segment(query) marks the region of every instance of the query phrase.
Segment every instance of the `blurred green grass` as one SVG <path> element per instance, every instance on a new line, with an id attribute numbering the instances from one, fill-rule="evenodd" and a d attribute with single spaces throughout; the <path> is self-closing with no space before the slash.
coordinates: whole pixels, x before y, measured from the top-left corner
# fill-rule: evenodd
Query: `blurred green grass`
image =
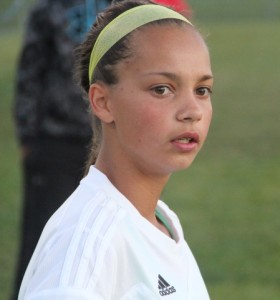
<path id="1" fill-rule="evenodd" d="M 215 82 L 213 99 L 214 117 L 208 140 L 202 152 L 190 169 L 174 176 L 165 192 L 165 197 L 181 218 L 187 239 L 198 261 L 205 278 L 212 299 L 234 299 L 275 300 L 280 299 L 280 240 L 279 236 L 280 224 L 279 216 L 280 206 L 280 174 L 279 167 L 280 163 L 279 150 L 280 146 L 279 117 L 280 70 L 277 66 L 280 45 L 279 22 L 228 22 L 224 23 L 210 23 L 201 29 L 208 36 L 207 40 L 211 51 Z"/>
<path id="2" fill-rule="evenodd" d="M 10 288 L 11 280 L 15 262 L 15 258 L 18 239 L 18 229 L 20 210 L 20 186 L 19 163 L 18 155 L 13 124 L 11 116 L 12 96 L 14 83 L 15 60 L 18 50 L 20 39 L 18 34 L 13 32 L 1 33 L 0 64 L 0 116 L 0 137 L 1 141 L 0 146 L 0 160 L 1 164 L 0 171 L 0 237 L 1 244 L 0 251 L 0 263 L 1 267 L 0 278 L 0 300 L 7 299 L 8 292 Z"/>
<path id="3" fill-rule="evenodd" d="M 280 22 L 273 18 L 267 19 L 265 3 L 277 3 L 272 1 L 255 0 L 255 10 L 250 11 L 252 0 L 244 1 L 242 8 L 238 7 L 239 0 L 235 2 L 212 0 L 211 8 L 208 1 L 190 0 L 198 18 L 196 22 L 206 36 L 211 54 L 215 81 L 213 100 L 214 117 L 207 143 L 195 162 L 190 169 L 174 175 L 164 192 L 163 197 L 178 214 L 183 225 L 186 237 L 198 261 L 212 299 L 219 300 L 243 299 L 248 300 L 280 300 L 280 240 L 279 236 L 280 222 L 278 215 L 280 208 L 280 173 L 279 169 L 280 161 L 279 150 L 280 146 L 279 119 L 280 70 L 278 66 L 280 38 L 279 34 Z M 21 42 L 20 30 L 1 29 L 0 34 L 1 41 L 0 56 L 0 136 L 1 140 L 0 149 L 0 237 L 1 241 L 0 254 L 0 300 L 7 299 L 11 284 L 17 249 L 21 202 L 20 164 L 12 117 L 12 100 L 16 60 Z M 248 19 L 233 17 L 225 18 L 226 14 L 233 16 L 241 9 L 248 12 Z M 217 3 L 228 4 L 218 8 Z M 274 14 L 279 11 L 275 9 Z"/>
<path id="4" fill-rule="evenodd" d="M 20 165 L 13 121 L 12 116 L 14 81 L 17 57 L 21 43 L 21 24 L 19 23 L 20 17 L 15 20 L 11 20 L 4 22 L 2 18 L 11 1 L 1 1 L 0 10 L 0 38 L 1 42 L 0 53 L 0 139 L 0 217 L 0 264 L 1 268 L 0 277 L 0 300 L 7 300 L 11 289 L 16 257 L 19 234 L 19 227 L 21 207 L 21 202 Z"/>
<path id="5" fill-rule="evenodd" d="M 204 22 L 208 20 L 212 22 L 219 21 L 237 21 L 259 20 L 270 19 L 279 20 L 280 12 L 280 4 L 279 0 L 214 0 L 189 0 L 187 1 L 193 9 L 195 18 L 202 19 Z"/>

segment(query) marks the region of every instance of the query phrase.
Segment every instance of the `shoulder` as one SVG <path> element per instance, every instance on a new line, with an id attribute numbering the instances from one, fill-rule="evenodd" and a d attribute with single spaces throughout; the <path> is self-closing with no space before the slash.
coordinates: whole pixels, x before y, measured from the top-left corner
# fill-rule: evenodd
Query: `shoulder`
<path id="1" fill-rule="evenodd" d="M 47 224 L 43 232 L 42 237 L 38 246 L 45 252 L 51 251 L 54 252 L 65 253 L 63 260 L 68 263 L 76 264 L 79 259 L 83 260 L 89 257 L 94 261 L 100 257 L 100 253 L 105 253 L 116 233 L 123 227 L 121 223 L 125 222 L 127 211 L 122 202 L 122 195 L 116 191 L 105 175 L 94 168 L 81 182 L 80 186 L 75 191 L 52 217 Z"/>
<path id="2" fill-rule="evenodd" d="M 124 210 L 112 199 L 110 194 L 101 189 L 95 188 L 91 189 L 83 184 L 67 199 L 64 204 L 53 216 L 46 225 L 35 251 L 25 276 L 24 284 L 25 288 L 36 286 L 38 291 L 43 291 L 47 289 L 59 290 L 63 287 L 74 288 L 79 288 L 81 284 L 86 284 L 86 286 L 94 286 L 106 269 L 106 276 L 110 276 L 110 269 L 116 262 L 115 249 L 111 246 L 120 225 L 125 216 Z"/>

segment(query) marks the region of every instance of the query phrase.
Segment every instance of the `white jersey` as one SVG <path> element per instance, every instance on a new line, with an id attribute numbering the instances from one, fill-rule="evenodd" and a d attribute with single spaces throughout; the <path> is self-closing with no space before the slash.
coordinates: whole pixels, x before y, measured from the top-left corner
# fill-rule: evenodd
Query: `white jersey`
<path id="1" fill-rule="evenodd" d="M 174 234 L 174 239 L 170 238 L 141 216 L 137 210 L 111 183 L 106 176 L 95 168 L 91 167 L 89 174 L 82 180 L 80 185 L 49 221 L 44 230 L 25 274 L 20 291 L 19 300 L 26 299 L 39 300 L 114 300 L 145 300 L 160 299 L 173 300 L 207 300 L 209 297 L 196 262 L 184 238 L 178 218 L 163 202 L 159 200 L 157 209 L 169 223 Z"/>

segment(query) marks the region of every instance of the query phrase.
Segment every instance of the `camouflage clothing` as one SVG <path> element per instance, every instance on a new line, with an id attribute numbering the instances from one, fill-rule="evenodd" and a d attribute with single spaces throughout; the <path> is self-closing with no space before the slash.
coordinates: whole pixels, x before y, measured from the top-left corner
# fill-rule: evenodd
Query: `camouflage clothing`
<path id="1" fill-rule="evenodd" d="M 85 33 L 93 22 L 96 14 L 96 9 L 103 9 L 109 1 L 92 0 L 88 1 L 76 0 L 39 0 L 32 10 L 28 19 L 27 28 L 21 55 L 20 56 L 16 87 L 15 108 L 15 114 L 18 136 L 22 143 L 39 136 L 45 136 L 59 138 L 90 139 L 92 131 L 86 101 L 82 99 L 80 91 L 73 81 L 73 67 L 74 59 L 73 50 L 82 40 Z"/>

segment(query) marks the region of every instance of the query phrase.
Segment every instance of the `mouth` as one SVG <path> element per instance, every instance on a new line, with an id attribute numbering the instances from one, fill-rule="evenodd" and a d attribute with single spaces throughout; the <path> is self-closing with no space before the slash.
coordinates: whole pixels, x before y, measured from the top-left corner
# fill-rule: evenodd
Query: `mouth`
<path id="1" fill-rule="evenodd" d="M 191 132 L 187 132 L 179 136 L 172 140 L 171 141 L 171 142 L 173 145 L 174 146 L 181 151 L 186 152 L 191 152 L 197 149 L 199 142 L 199 136 L 197 133 Z"/>
<path id="2" fill-rule="evenodd" d="M 188 132 L 190 133 L 185 133 L 172 140 L 172 142 L 180 143 L 183 144 L 198 143 L 199 141 L 199 137 L 197 133 L 192 133 Z"/>
<path id="3" fill-rule="evenodd" d="M 183 144 L 188 144 L 195 141 L 194 140 L 193 138 L 179 138 L 174 140 L 172 140 Z"/>

